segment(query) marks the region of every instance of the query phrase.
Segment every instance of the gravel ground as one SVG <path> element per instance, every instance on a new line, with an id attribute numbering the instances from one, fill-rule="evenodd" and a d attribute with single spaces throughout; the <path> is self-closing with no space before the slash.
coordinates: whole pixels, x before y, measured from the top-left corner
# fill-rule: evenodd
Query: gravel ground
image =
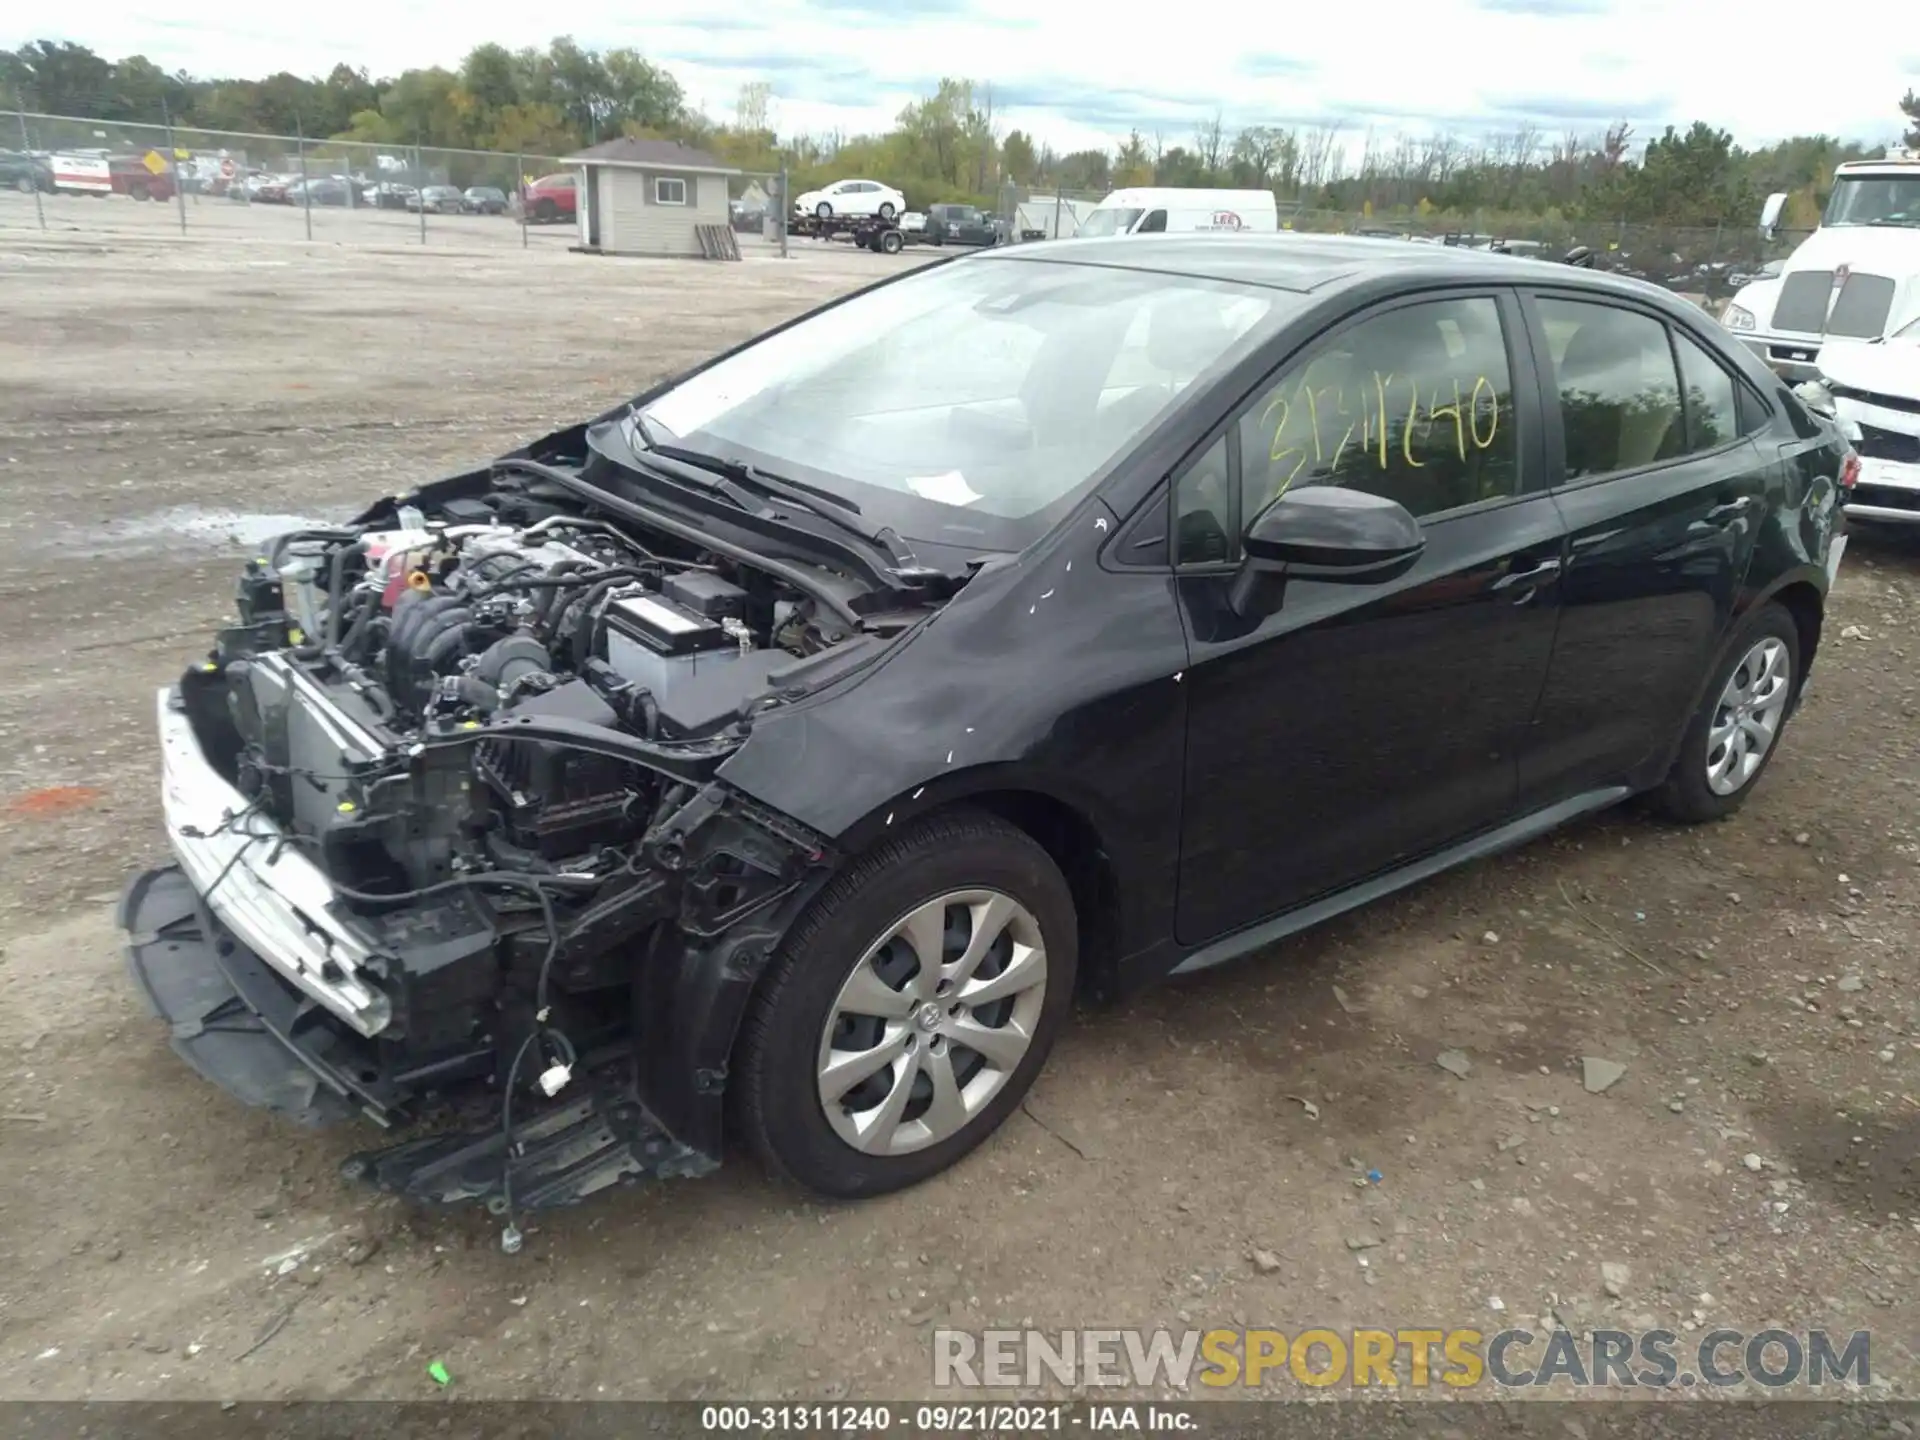
<path id="1" fill-rule="evenodd" d="M 1857 536 L 1834 598 L 1814 690 L 1753 802 L 1729 824 L 1677 831 L 1622 811 L 1442 879 L 1227 969 L 1168 987 L 1073 1025 L 1024 1111 L 958 1170 L 909 1193 L 853 1208 L 818 1205 L 770 1184 L 744 1158 L 710 1179 L 629 1191 L 541 1221 L 512 1259 L 483 1215 L 412 1212 L 338 1181 L 333 1168 L 366 1134 L 302 1132 L 232 1104 L 183 1067 L 133 996 L 119 963 L 111 902 L 129 869 L 160 860 L 151 701 L 225 611 L 243 547 L 288 517 L 325 517 L 613 404 L 662 374 L 902 262 L 824 247 L 729 267 L 583 259 L 562 250 L 309 246 L 290 236 L 171 238 L 138 206 L 147 235 L 23 230 L 16 196 L 0 196 L 0 484 L 0 648 L 9 678 L 0 701 L 0 1398 L 421 1397 L 437 1360 L 466 1397 L 865 1398 L 930 1394 L 932 1327 L 1234 1326 L 1631 1328 L 1872 1330 L 1876 1388 L 1911 1394 L 1920 1249 L 1920 1042 L 1912 980 L 1920 865 L 1914 818 L 1920 544 Z M 1603 1094 L 1583 1086 L 1584 1056 L 1625 1067 Z"/>

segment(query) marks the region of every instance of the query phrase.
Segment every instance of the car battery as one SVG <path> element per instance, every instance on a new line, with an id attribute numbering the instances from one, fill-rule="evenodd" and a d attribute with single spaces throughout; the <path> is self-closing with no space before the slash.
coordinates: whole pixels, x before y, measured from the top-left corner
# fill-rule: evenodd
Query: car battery
<path id="1" fill-rule="evenodd" d="M 676 683 L 690 678 L 698 671 L 732 663 L 741 653 L 740 643 L 728 625 L 662 595 L 649 593 L 627 595 L 610 601 L 605 612 L 605 660 L 617 674 L 661 699 L 670 693 Z"/>

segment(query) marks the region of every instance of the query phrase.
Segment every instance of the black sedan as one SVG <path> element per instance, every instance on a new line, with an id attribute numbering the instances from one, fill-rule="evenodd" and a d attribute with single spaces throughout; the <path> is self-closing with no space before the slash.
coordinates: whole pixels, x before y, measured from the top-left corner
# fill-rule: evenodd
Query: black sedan
<path id="1" fill-rule="evenodd" d="M 509 203 L 505 192 L 497 187 L 485 186 L 473 186 L 463 192 L 464 209 L 469 213 L 491 215 L 503 215 L 508 212 Z"/>
<path id="2" fill-rule="evenodd" d="M 492 463 L 379 502 L 348 525 L 285 536 L 240 577 L 238 618 L 158 701 L 172 865 L 135 879 L 122 908 L 136 977 L 194 1067 L 246 1098 L 316 1122 L 362 1115 L 402 1123 L 444 1100 L 457 1123 L 353 1158 L 348 1174 L 424 1200 L 486 1200 L 509 1218 L 632 1178 L 711 1170 L 732 1127 L 777 1171 L 832 1197 L 870 1196 L 930 1177 L 989 1136 L 1026 1093 L 1080 991 L 1105 996 L 1249 955 L 1306 926 L 1637 795 L 1684 823 L 1725 817 L 1752 796 L 1802 696 L 1844 542 L 1841 501 L 1858 464 L 1843 439 L 1699 311 L 1648 286 L 1541 261 L 1348 237 L 1110 238 L 980 251 L 882 282 Z"/>

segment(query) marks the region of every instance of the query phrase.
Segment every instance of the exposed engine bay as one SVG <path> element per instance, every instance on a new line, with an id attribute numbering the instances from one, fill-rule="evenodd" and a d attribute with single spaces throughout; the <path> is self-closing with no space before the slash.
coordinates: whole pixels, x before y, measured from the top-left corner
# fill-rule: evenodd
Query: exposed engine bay
<path id="1" fill-rule="evenodd" d="M 763 707 L 791 702 L 869 659 L 938 604 L 910 580 L 892 601 L 856 609 L 859 586 L 822 565 L 802 568 L 668 520 L 656 531 L 533 480 L 490 476 L 376 506 L 359 524 L 287 534 L 247 564 L 237 586 L 237 620 L 160 700 L 167 821 L 178 865 L 136 879 L 122 905 L 134 973 L 189 1060 L 234 1093 L 316 1124 L 357 1112 L 391 1126 L 443 1107 L 464 1127 L 356 1158 L 348 1172 L 418 1199 L 485 1199 L 499 1210 L 567 1202 L 638 1174 L 698 1173 L 716 1164 L 727 1037 L 761 964 L 834 863 L 823 840 L 713 779 Z M 180 955 L 205 955 L 205 966 L 185 980 Z"/>

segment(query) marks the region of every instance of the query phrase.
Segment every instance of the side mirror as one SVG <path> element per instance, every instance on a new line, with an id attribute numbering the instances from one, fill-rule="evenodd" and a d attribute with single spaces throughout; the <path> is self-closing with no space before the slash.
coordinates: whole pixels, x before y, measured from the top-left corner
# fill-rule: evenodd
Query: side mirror
<path id="1" fill-rule="evenodd" d="M 1780 192 L 1769 195 L 1763 206 L 1760 222 L 1760 232 L 1763 238 L 1770 241 L 1775 238 L 1779 228 L 1779 221 L 1788 197 L 1786 193 Z"/>
<path id="2" fill-rule="evenodd" d="M 1246 616 L 1278 609 L 1288 580 L 1312 580 L 1324 583 L 1357 584 L 1381 583 L 1407 573 L 1424 549 L 1425 539 L 1415 518 L 1396 501 L 1339 486 L 1312 486 L 1285 493 L 1255 516 L 1244 542 L 1246 556 L 1233 580 L 1229 599 L 1234 612 Z"/>
<path id="3" fill-rule="evenodd" d="M 1563 263 L 1574 267 L 1591 268 L 1595 267 L 1595 253 L 1590 247 L 1583 245 L 1576 245 L 1565 254 Z"/>

